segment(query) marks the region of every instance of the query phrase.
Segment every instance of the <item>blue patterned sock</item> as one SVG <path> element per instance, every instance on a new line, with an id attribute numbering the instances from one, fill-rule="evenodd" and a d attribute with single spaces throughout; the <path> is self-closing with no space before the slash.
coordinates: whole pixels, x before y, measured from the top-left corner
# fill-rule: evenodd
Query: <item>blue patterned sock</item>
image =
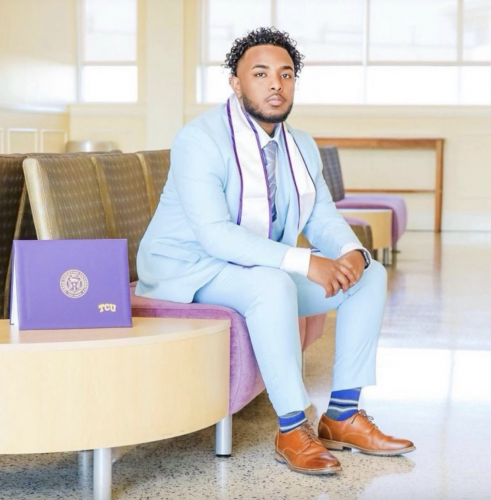
<path id="1" fill-rule="evenodd" d="M 361 388 L 356 388 L 346 390 L 334 391 L 331 393 L 331 397 L 328 408 L 326 412 L 327 417 L 334 420 L 346 420 L 358 411 L 358 404 L 360 396 Z"/>
<path id="2" fill-rule="evenodd" d="M 297 412 L 292 412 L 282 416 L 279 416 L 278 419 L 281 432 L 288 432 L 298 427 L 302 424 L 307 421 L 304 411 L 299 411 Z"/>

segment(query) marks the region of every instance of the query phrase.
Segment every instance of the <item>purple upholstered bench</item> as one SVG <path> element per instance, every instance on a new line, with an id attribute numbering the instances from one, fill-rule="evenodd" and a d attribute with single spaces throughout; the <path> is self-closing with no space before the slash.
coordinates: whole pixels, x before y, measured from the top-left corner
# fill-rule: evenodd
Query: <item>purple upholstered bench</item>
<path id="1" fill-rule="evenodd" d="M 196 303 L 187 304 L 141 297 L 134 294 L 136 283 L 131 283 L 131 297 L 132 315 L 138 317 L 159 317 L 213 319 L 227 319 L 231 321 L 230 338 L 230 385 L 229 416 L 217 424 L 217 440 L 216 447 L 217 455 L 231 455 L 231 416 L 245 406 L 265 389 L 253 351 L 244 317 L 234 310 L 224 306 Z M 326 315 L 322 314 L 299 319 L 300 333 L 303 351 L 318 338 L 322 335 L 325 322 Z"/>
<path id="2" fill-rule="evenodd" d="M 390 209 L 392 212 L 392 246 L 394 250 L 398 241 L 406 229 L 407 221 L 407 210 L 405 200 L 400 196 L 384 194 L 347 194 L 344 198 L 336 202 L 337 209 Z"/>

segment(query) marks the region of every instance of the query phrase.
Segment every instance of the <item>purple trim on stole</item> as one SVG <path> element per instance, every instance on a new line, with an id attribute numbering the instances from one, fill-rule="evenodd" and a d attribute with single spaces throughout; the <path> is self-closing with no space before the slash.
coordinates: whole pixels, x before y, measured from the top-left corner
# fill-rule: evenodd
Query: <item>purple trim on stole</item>
<path id="1" fill-rule="evenodd" d="M 307 172 L 312 182 L 314 189 L 315 193 L 317 194 L 317 190 L 316 185 L 312 176 L 307 166 L 307 164 L 305 160 L 301 150 L 294 136 L 291 133 L 291 136 L 296 145 L 299 152 L 301 156 L 305 166 Z"/>
<path id="2" fill-rule="evenodd" d="M 268 176 L 266 163 L 263 151 L 260 144 L 260 140 L 257 131 L 248 114 L 240 107 L 253 131 L 254 132 L 263 167 L 263 172 L 265 177 L 265 181 L 267 189 L 267 193 L 269 212 L 269 225 L 268 238 L 271 239 L 272 233 L 272 223 L 273 225 L 272 217 L 272 213 L 271 196 L 269 184 L 268 180 Z"/>
<path id="3" fill-rule="evenodd" d="M 286 133 L 284 123 L 282 123 L 282 130 L 283 140 L 287 154 L 290 170 L 294 184 L 295 189 L 297 198 L 298 214 L 298 222 L 300 225 L 301 212 L 300 214 L 301 209 L 300 204 L 300 197 L 295 177 L 293 169 L 289 150 L 286 137 Z M 308 168 L 307 167 L 304 161 L 305 168 Z"/>
<path id="4" fill-rule="evenodd" d="M 239 173 L 240 181 L 240 186 L 239 207 L 238 214 L 236 224 L 240 225 L 242 215 L 243 195 L 243 178 L 237 151 L 236 147 L 235 136 L 233 125 L 231 117 L 230 106 L 230 97 L 227 101 L 227 115 L 231 132 L 231 136 L 234 153 Z"/>
<path id="5" fill-rule="evenodd" d="M 267 169 L 264 156 L 263 151 L 260 145 L 260 140 L 256 129 L 249 116 L 241 106 L 241 110 L 244 114 L 255 135 L 263 167 L 263 172 L 265 177 L 265 181 L 267 189 L 269 212 L 269 225 L 268 238 L 271 238 L 272 234 L 272 211 L 270 190 L 267 173 Z M 227 115 L 230 128 L 233 148 L 236 161 L 239 172 L 241 186 L 240 190 L 239 211 L 237 219 L 237 224 L 240 225 L 242 213 L 243 201 L 243 178 L 237 151 L 236 147 L 235 136 L 230 109 L 230 97 L 227 101 Z M 297 198 L 298 216 L 299 224 L 301 215 L 300 197 L 296 180 L 292 165 L 291 158 L 286 137 L 286 128 L 284 123 L 281 123 L 282 128 L 283 140 L 288 159 L 289 167 L 294 184 Z M 315 182 L 314 182 L 301 152 L 297 145 L 306 169 L 315 189 Z M 294 142 L 296 143 L 295 139 L 293 138 Z"/>

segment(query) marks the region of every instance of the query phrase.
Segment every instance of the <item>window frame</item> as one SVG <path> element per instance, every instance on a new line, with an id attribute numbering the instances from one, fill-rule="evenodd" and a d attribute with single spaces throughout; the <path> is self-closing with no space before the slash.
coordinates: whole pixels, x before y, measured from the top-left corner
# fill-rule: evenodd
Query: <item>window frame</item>
<path id="1" fill-rule="evenodd" d="M 135 104 L 140 101 L 139 80 L 138 49 L 138 0 L 135 0 L 136 8 L 135 12 L 137 16 L 136 23 L 136 40 L 137 46 L 135 52 L 136 56 L 135 60 L 119 61 L 86 61 L 84 57 L 85 47 L 85 0 L 77 0 L 77 91 L 77 102 L 91 104 Z M 137 74 L 137 82 L 138 88 L 136 101 L 86 101 L 84 97 L 84 92 L 83 75 L 85 67 L 135 67 Z"/>

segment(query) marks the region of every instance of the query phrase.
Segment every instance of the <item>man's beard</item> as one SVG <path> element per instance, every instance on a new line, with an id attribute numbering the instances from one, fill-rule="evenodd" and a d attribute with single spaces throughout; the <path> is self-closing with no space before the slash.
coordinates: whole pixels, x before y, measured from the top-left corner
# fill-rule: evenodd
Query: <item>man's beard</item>
<path id="1" fill-rule="evenodd" d="M 286 111 L 279 115 L 265 115 L 247 98 L 245 94 L 242 94 L 243 105 L 246 112 L 256 120 L 260 122 L 267 123 L 273 123 L 273 124 L 282 122 L 286 120 L 292 109 L 293 102 Z"/>

